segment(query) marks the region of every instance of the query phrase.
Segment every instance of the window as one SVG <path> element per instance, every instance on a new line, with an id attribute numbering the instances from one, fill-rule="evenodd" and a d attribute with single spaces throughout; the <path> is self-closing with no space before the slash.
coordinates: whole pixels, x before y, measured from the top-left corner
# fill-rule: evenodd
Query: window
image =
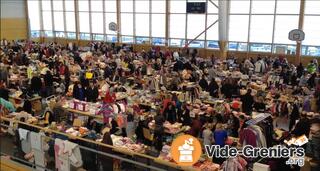
<path id="1" fill-rule="evenodd" d="M 116 0 L 105 0 L 105 11 L 108 12 L 117 12 Z"/>
<path id="2" fill-rule="evenodd" d="M 175 47 L 180 47 L 184 46 L 184 40 L 178 39 L 170 39 L 169 44 L 170 46 Z"/>
<path id="3" fill-rule="evenodd" d="M 191 42 L 191 40 L 189 40 L 189 44 L 188 47 L 191 48 L 204 48 L 204 41 L 196 40 L 195 40 Z M 183 44 L 184 46 L 184 43 Z"/>
<path id="4" fill-rule="evenodd" d="M 286 54 L 291 55 L 289 54 L 294 55 L 296 52 L 296 46 L 294 45 L 274 45 L 273 51 L 275 51 L 272 53 L 281 54 Z"/>
<path id="5" fill-rule="evenodd" d="M 302 46 L 302 55 L 313 56 L 320 57 L 320 46 Z"/>
<path id="6" fill-rule="evenodd" d="M 257 42 L 266 43 L 270 43 L 272 42 L 273 26 L 273 22 L 274 16 L 272 15 L 253 15 L 251 18 L 250 38 L 249 42 Z"/>
<path id="7" fill-rule="evenodd" d="M 122 13 L 121 16 L 121 34 L 124 35 L 133 35 L 133 14 Z"/>
<path id="8" fill-rule="evenodd" d="M 247 42 L 248 38 L 249 15 L 230 15 L 229 22 L 229 41 L 234 41 Z"/>
<path id="9" fill-rule="evenodd" d="M 231 0 L 230 3 L 230 13 L 233 14 L 249 14 L 250 8 L 250 0 Z"/>
<path id="10" fill-rule="evenodd" d="M 78 3 L 78 7 L 79 11 L 89 11 L 89 1 L 87 0 L 79 0 Z"/>
<path id="11" fill-rule="evenodd" d="M 136 14 L 136 20 L 135 18 L 136 23 L 135 25 L 136 31 L 136 36 L 149 36 L 149 14 Z"/>
<path id="12" fill-rule="evenodd" d="M 117 42 L 117 36 L 115 35 L 107 35 L 107 42 Z"/>
<path id="13" fill-rule="evenodd" d="M 117 23 L 116 14 L 117 13 L 105 13 L 106 25 L 106 33 L 109 34 L 114 34 L 117 32 L 110 30 L 109 29 L 109 24 L 112 22 Z"/>
<path id="14" fill-rule="evenodd" d="M 33 0 L 28 0 L 28 13 L 30 26 L 30 30 L 40 30 L 40 19 L 39 15 L 40 17 L 39 6 L 39 1 Z"/>
<path id="15" fill-rule="evenodd" d="M 136 37 L 136 43 L 139 44 L 149 44 L 150 40 L 149 38 L 145 37 Z"/>
<path id="16" fill-rule="evenodd" d="M 138 13 L 149 13 L 150 3 L 150 1 L 148 0 L 135 0 L 135 12 Z"/>
<path id="17" fill-rule="evenodd" d="M 63 1 L 61 0 L 54 0 L 52 1 L 53 3 L 53 10 L 56 11 L 63 11 Z"/>
<path id="18" fill-rule="evenodd" d="M 67 32 L 67 38 L 70 39 L 76 39 L 76 33 L 72 32 Z"/>
<path id="19" fill-rule="evenodd" d="M 133 0 L 122 0 L 120 1 L 121 3 L 120 2 L 121 12 L 133 12 Z"/>
<path id="20" fill-rule="evenodd" d="M 46 30 L 52 30 L 52 18 L 51 11 L 44 11 L 43 14 L 43 29 Z"/>
<path id="21" fill-rule="evenodd" d="M 127 43 L 131 44 L 135 41 L 134 40 L 132 36 L 122 36 L 121 39 L 122 39 L 122 43 Z"/>
<path id="22" fill-rule="evenodd" d="M 170 3 L 170 13 L 186 13 L 186 0 L 171 0 Z"/>
<path id="23" fill-rule="evenodd" d="M 103 1 L 101 0 L 92 0 L 90 1 L 91 5 L 91 11 L 100 12 L 104 11 L 103 10 Z"/>
<path id="24" fill-rule="evenodd" d="M 80 33 L 79 36 L 81 40 L 90 40 L 91 38 L 90 39 L 90 34 L 86 33 Z"/>
<path id="25" fill-rule="evenodd" d="M 164 38 L 153 38 L 152 41 L 152 45 L 159 45 L 164 46 L 166 41 L 165 40 Z"/>
<path id="26" fill-rule="evenodd" d="M 53 37 L 53 32 L 51 31 L 44 31 L 45 38 L 46 37 Z"/>
<path id="27" fill-rule="evenodd" d="M 220 5 L 218 4 L 218 0 L 212 0 L 213 3 L 212 3 L 209 1 L 208 0 L 207 7 L 207 12 L 210 14 L 218 14 L 218 8 L 214 5 L 218 5 L 216 6 Z"/>
<path id="28" fill-rule="evenodd" d="M 103 17 L 103 13 L 101 12 L 92 12 L 91 15 L 92 31 L 92 33 L 104 33 L 103 29 L 104 29 Z"/>
<path id="29" fill-rule="evenodd" d="M 73 12 L 67 12 L 65 13 L 66 17 L 66 31 L 74 32 L 76 31 L 75 20 L 75 13 Z"/>
<path id="30" fill-rule="evenodd" d="M 214 49 L 219 49 L 219 46 L 218 41 L 207 41 L 207 48 Z"/>
<path id="31" fill-rule="evenodd" d="M 199 34 L 205 30 L 205 15 L 197 14 L 188 14 L 187 32 L 187 37 L 188 39 L 192 39 L 196 38 Z M 203 33 L 196 39 L 201 39 L 202 41 L 205 37 L 205 34 Z"/>
<path id="32" fill-rule="evenodd" d="M 35 38 L 40 37 L 40 31 L 31 31 L 31 33 L 30 33 L 32 38 Z"/>
<path id="33" fill-rule="evenodd" d="M 218 22 L 215 21 L 219 20 L 218 19 L 218 15 L 208 15 L 207 18 L 207 27 L 208 27 L 215 22 L 215 24 L 208 29 L 206 35 L 207 33 L 207 40 L 218 40 L 219 38 L 218 33 L 219 35 L 218 26 L 219 26 Z"/>
<path id="34" fill-rule="evenodd" d="M 171 14 L 170 19 L 170 37 L 173 38 L 185 38 L 185 31 L 186 19 L 186 15 L 184 14 Z"/>
<path id="35" fill-rule="evenodd" d="M 276 13 L 279 14 L 299 14 L 300 10 L 300 1 L 298 0 L 294 0 L 290 1 L 286 0 L 277 0 L 277 8 Z"/>
<path id="36" fill-rule="evenodd" d="M 303 44 L 308 45 L 320 45 L 320 15 L 318 16 L 305 16 L 304 19 L 304 23 L 305 41 L 304 39 Z"/>
<path id="37" fill-rule="evenodd" d="M 305 14 L 315 14 L 320 15 L 320 1 L 314 0 L 306 0 L 305 9 Z"/>
<path id="38" fill-rule="evenodd" d="M 74 0 L 65 0 L 65 10 L 68 11 L 74 11 L 75 10 L 74 7 L 74 2 L 75 4 Z"/>
<path id="39" fill-rule="evenodd" d="M 100 41 L 104 41 L 104 35 L 102 34 L 93 34 L 93 40 Z"/>
<path id="40" fill-rule="evenodd" d="M 55 37 L 65 38 L 63 37 L 65 37 L 65 33 L 63 32 L 55 32 Z"/>
<path id="41" fill-rule="evenodd" d="M 265 44 L 251 43 L 250 46 L 250 51 L 255 52 L 271 52 L 271 44 Z"/>
<path id="42" fill-rule="evenodd" d="M 251 13 L 254 14 L 273 14 L 274 12 L 275 4 L 275 0 L 253 0 L 252 3 L 252 8 L 251 6 L 252 10 Z"/>
<path id="43" fill-rule="evenodd" d="M 152 13 L 165 13 L 166 9 L 166 1 L 164 0 L 150 0 L 152 5 L 151 7 L 152 9 Z"/>
<path id="44" fill-rule="evenodd" d="M 42 0 L 42 10 L 45 11 L 51 11 L 52 7 L 51 9 L 51 1 L 47 0 Z"/>
<path id="45" fill-rule="evenodd" d="M 79 23 L 80 29 L 79 27 L 80 32 L 85 32 L 90 33 L 90 28 L 89 17 L 89 13 L 87 12 L 79 12 Z"/>
<path id="46" fill-rule="evenodd" d="M 154 37 L 165 37 L 165 25 L 166 27 L 165 20 L 165 14 L 153 14 L 151 15 L 152 19 L 152 23 L 151 26 L 152 31 L 151 36 Z"/>
<path id="47" fill-rule="evenodd" d="M 287 44 L 295 44 L 296 42 L 289 40 L 288 37 L 289 32 L 294 29 L 297 29 L 298 27 L 299 16 L 293 16 L 281 15 L 277 15 L 275 21 L 275 28 L 274 39 L 274 43 Z"/>
<path id="48" fill-rule="evenodd" d="M 63 12 L 56 12 L 55 10 L 54 15 L 54 30 L 57 31 L 64 31 L 64 16 Z"/>

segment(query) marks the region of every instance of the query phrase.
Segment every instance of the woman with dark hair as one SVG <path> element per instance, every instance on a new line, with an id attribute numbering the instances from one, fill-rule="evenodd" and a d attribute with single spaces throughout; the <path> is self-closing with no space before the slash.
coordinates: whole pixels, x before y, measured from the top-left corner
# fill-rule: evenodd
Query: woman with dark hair
<path id="1" fill-rule="evenodd" d="M 73 93 L 73 97 L 76 99 L 83 101 L 85 101 L 85 90 L 80 83 L 76 83 L 74 84 Z"/>
<path id="2" fill-rule="evenodd" d="M 105 155 L 100 154 L 99 157 L 100 162 L 102 166 L 103 170 L 113 170 L 113 160 L 112 158 Z M 112 146 L 113 146 L 113 143 L 110 134 L 109 130 L 106 130 L 105 134 L 104 132 L 102 143 Z M 103 146 L 100 146 L 99 149 L 99 151 L 109 154 L 112 154 L 113 152 L 113 150 L 111 148 Z M 109 128 L 104 128 L 107 129 Z"/>
<path id="3" fill-rule="evenodd" d="M 174 123 L 177 121 L 177 117 L 175 107 L 171 102 L 169 103 L 168 104 L 165 110 L 164 111 L 164 115 L 166 118 L 166 120 L 173 124 Z"/>
<path id="4" fill-rule="evenodd" d="M 214 97 L 218 97 L 219 87 L 217 83 L 213 77 L 209 85 L 208 86 L 208 90 L 210 94 L 210 96 Z"/>
<path id="5" fill-rule="evenodd" d="M 25 100 L 25 101 L 23 105 L 23 111 L 24 111 L 32 115 L 34 115 L 34 114 L 32 110 L 32 105 L 30 101 L 29 100 Z"/>

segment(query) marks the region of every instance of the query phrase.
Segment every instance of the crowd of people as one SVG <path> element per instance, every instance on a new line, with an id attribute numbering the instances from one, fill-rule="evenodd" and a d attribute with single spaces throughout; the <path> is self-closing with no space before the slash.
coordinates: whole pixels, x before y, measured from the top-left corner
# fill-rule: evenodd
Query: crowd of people
<path id="1" fill-rule="evenodd" d="M 148 117 L 144 120 L 140 120 L 134 110 L 127 112 L 127 124 L 125 129 L 119 129 L 115 120 L 101 126 L 110 128 L 108 136 L 122 130 L 121 136 L 136 137 L 137 141 L 154 146 L 156 150 L 161 151 L 164 145 L 171 143 L 166 140 L 164 125 L 165 121 L 173 124 L 178 122 L 191 128 L 184 132 L 202 140 L 205 145 L 214 145 L 224 146 L 228 144 L 229 137 L 239 138 L 238 144 L 231 144 L 239 147 L 249 143 L 247 137 L 256 134 L 246 122 L 251 119 L 255 113 L 268 113 L 272 115 L 265 119 L 270 123 L 270 137 L 264 132 L 266 144 L 271 143 L 268 147 L 277 144 L 281 144 L 284 140 L 305 135 L 310 139 L 305 147 L 307 156 L 311 157 L 311 168 L 319 171 L 320 163 L 320 119 L 319 115 L 320 107 L 320 83 L 318 74 L 320 67 L 316 59 L 312 60 L 307 66 L 290 64 L 283 55 L 276 58 L 258 56 L 254 58 L 242 60 L 232 56 L 224 60 L 218 58 L 212 55 L 209 59 L 200 57 L 197 49 L 181 49 L 174 51 L 156 46 L 138 52 L 128 45 L 124 44 L 120 46 L 113 43 L 92 42 L 86 47 L 80 47 L 73 43 L 62 45 L 57 43 L 17 42 L 12 41 L 2 45 L 0 51 L 1 70 L 0 75 L 0 102 L 2 114 L 18 111 L 24 111 L 33 115 L 39 116 L 43 115 L 45 107 L 38 114 L 27 99 L 22 107 L 16 107 L 9 100 L 10 94 L 17 90 L 23 92 L 21 97 L 28 99 L 37 94 L 44 98 L 51 96 L 68 96 L 81 101 L 108 103 L 113 92 L 121 92 L 121 86 L 127 84 L 133 88 L 145 91 L 182 92 L 191 92 L 191 99 L 187 101 L 181 100 L 176 93 L 167 93 L 162 99 L 161 105 L 156 111 L 156 115 Z M 214 107 L 213 111 L 202 114 L 192 112 L 192 107 L 202 92 L 212 99 L 222 99 L 229 104 L 237 100 L 242 104 L 238 106 L 231 105 L 231 109 L 220 112 Z M 155 120 L 154 137 L 154 142 L 147 142 L 142 134 L 142 129 L 147 126 L 153 120 Z M 278 139 L 273 132 L 277 128 L 281 128 L 285 133 Z M 161 78 L 155 83 L 151 81 L 140 81 L 157 75 Z M 179 86 L 185 82 L 195 83 L 195 87 L 190 90 L 185 86 Z M 252 83 L 253 82 L 266 86 L 263 90 L 256 90 Z M 222 164 L 227 159 L 213 158 L 214 163 Z M 24 68 L 27 71 L 24 82 L 19 72 Z M 112 144 L 110 137 L 103 136 L 103 142 Z M 18 75 L 18 81 L 12 81 L 12 75 Z M 55 117 L 51 117 L 48 124 L 55 121 Z M 233 77 L 233 74 L 240 73 L 241 77 Z M 286 167 L 282 163 L 277 169 Z M 287 166 L 291 170 L 300 168 Z M 101 151 L 110 152 L 106 148 Z M 58 115 L 54 111 L 51 115 Z M 90 122 L 88 127 L 93 128 Z M 254 79 L 258 76 L 261 80 Z"/>

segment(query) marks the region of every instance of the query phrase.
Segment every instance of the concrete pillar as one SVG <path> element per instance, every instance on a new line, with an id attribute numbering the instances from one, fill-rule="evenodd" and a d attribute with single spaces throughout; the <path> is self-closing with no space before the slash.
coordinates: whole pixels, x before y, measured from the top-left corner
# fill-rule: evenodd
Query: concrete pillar
<path id="1" fill-rule="evenodd" d="M 218 13 L 219 19 L 219 40 L 220 54 L 220 58 L 225 59 L 226 59 L 227 55 L 228 34 L 229 16 L 229 0 L 219 0 L 219 15 Z"/>
<path id="2" fill-rule="evenodd" d="M 304 21 L 305 5 L 305 0 L 300 0 L 300 6 L 299 21 L 298 29 L 303 30 Z M 299 43 L 298 41 L 296 47 L 296 51 L 295 64 L 298 65 L 301 61 L 301 54 L 302 44 L 300 40 Z"/>

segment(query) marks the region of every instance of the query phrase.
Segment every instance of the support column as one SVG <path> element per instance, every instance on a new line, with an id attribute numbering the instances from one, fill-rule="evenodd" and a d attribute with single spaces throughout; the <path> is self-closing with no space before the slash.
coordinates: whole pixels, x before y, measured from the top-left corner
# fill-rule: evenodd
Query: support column
<path id="1" fill-rule="evenodd" d="M 170 4 L 169 0 L 166 0 L 166 4 L 165 19 L 165 46 L 168 47 L 169 45 L 169 28 L 170 26 L 169 27 L 170 22 L 170 18 L 169 14 L 170 16 L 169 12 L 170 8 Z"/>
<path id="2" fill-rule="evenodd" d="M 228 34 L 228 29 L 229 17 L 228 13 L 229 9 L 229 1 L 225 0 L 219 0 L 219 21 L 219 42 L 220 54 L 220 58 L 225 59 L 226 59 L 227 55 Z"/>
<path id="3" fill-rule="evenodd" d="M 116 0 L 116 5 L 117 9 L 116 13 L 117 11 L 117 39 L 118 45 L 121 41 L 120 40 L 121 26 L 121 14 L 120 16 L 121 5 L 120 7 L 121 3 L 120 0 Z"/>
<path id="4" fill-rule="evenodd" d="M 298 29 L 303 30 L 304 21 L 305 5 L 305 0 L 300 0 L 300 6 L 299 21 Z M 302 45 L 301 41 L 298 41 L 296 45 L 296 51 L 295 64 L 298 65 L 301 61 L 301 53 Z"/>

